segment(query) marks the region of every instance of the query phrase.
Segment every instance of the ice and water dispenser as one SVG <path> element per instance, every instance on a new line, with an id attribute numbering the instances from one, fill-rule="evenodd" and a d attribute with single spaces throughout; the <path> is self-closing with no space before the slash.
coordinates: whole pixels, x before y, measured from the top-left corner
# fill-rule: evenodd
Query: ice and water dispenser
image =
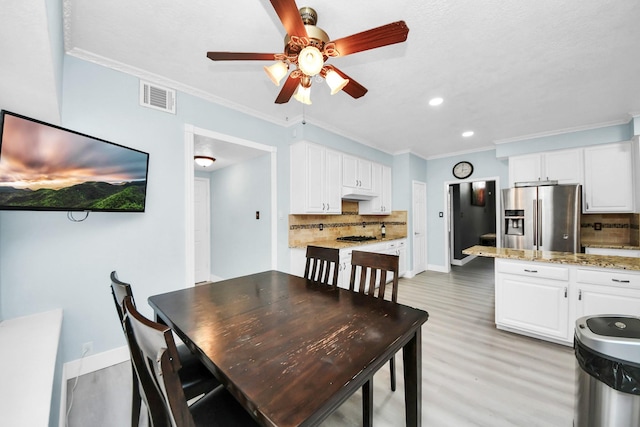
<path id="1" fill-rule="evenodd" d="M 506 235 L 515 235 L 520 236 L 524 235 L 524 210 L 504 210 L 504 219 L 505 223 L 504 228 Z"/>

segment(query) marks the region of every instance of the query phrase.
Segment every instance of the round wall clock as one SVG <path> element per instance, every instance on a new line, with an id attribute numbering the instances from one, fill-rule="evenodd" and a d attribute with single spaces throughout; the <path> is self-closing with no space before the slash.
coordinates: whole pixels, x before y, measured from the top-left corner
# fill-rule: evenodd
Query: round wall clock
<path id="1" fill-rule="evenodd" d="M 466 161 L 461 161 L 456 164 L 453 168 L 452 172 L 455 177 L 459 179 L 464 179 L 470 176 L 473 172 L 473 166 L 470 162 Z"/>

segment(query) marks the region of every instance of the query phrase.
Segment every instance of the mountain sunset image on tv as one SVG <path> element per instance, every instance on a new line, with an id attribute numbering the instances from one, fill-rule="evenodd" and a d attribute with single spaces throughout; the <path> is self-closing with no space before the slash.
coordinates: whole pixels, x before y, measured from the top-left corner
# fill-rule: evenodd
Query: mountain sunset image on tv
<path id="1" fill-rule="evenodd" d="M 103 211 L 116 212 L 144 212 L 145 206 L 148 163 L 149 154 L 13 113 L 2 111 L 1 117 L 2 125 L 0 137 L 0 209 L 7 210 Z"/>

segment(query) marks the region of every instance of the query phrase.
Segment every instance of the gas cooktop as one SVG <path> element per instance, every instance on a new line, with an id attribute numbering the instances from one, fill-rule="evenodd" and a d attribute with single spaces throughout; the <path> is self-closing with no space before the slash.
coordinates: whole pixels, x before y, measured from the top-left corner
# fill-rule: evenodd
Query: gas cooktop
<path id="1" fill-rule="evenodd" d="M 359 242 L 366 241 L 374 240 L 378 239 L 374 236 L 345 236 L 343 237 L 338 237 L 337 240 L 340 241 Z"/>

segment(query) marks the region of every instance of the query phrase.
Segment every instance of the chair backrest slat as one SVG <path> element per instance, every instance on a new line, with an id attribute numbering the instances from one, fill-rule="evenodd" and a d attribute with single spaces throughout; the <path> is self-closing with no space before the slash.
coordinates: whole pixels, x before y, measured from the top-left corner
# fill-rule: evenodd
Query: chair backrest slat
<path id="1" fill-rule="evenodd" d="M 150 425 L 154 427 L 195 427 L 194 421 L 188 408 L 178 373 L 181 366 L 172 332 L 167 326 L 151 321 L 140 314 L 136 309 L 130 297 L 124 298 L 125 328 L 134 366 L 140 382 L 143 396 L 148 408 L 151 419 Z"/>
<path id="2" fill-rule="evenodd" d="M 308 246 L 306 253 L 306 262 L 304 276 L 307 279 L 316 283 L 337 286 L 339 262 L 339 249 L 319 247 L 315 246 Z"/>
<path id="3" fill-rule="evenodd" d="M 350 281 L 350 290 L 376 297 L 376 287 L 377 289 L 377 298 L 384 298 L 389 284 L 392 287 L 391 300 L 397 303 L 398 274 L 399 266 L 399 257 L 395 255 L 384 254 L 361 251 L 352 251 L 352 267 Z M 393 275 L 389 283 L 387 283 L 389 274 Z"/>

